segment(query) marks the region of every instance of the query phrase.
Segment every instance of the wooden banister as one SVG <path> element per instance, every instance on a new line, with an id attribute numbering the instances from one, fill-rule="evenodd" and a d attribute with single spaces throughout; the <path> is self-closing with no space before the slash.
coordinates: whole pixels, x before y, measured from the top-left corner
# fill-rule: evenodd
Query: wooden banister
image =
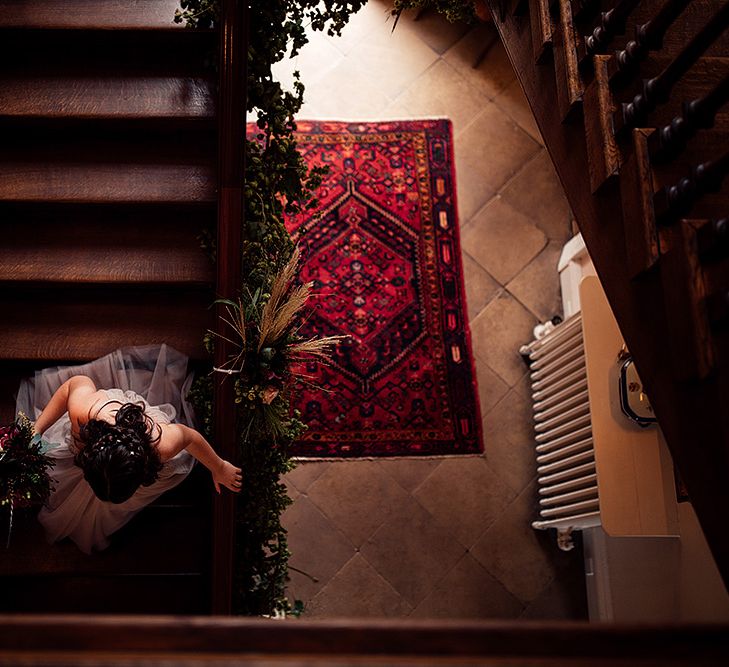
<path id="1" fill-rule="evenodd" d="M 626 28 L 626 23 L 630 15 L 640 3 L 641 0 L 620 0 L 613 8 L 600 14 L 599 24 L 594 28 L 591 34 L 585 37 L 581 45 L 580 60 L 580 68 L 591 65 L 591 56 L 605 53 L 615 36 L 624 33 Z"/>
<path id="2" fill-rule="evenodd" d="M 650 51 L 660 49 L 666 32 L 690 4 L 692 0 L 668 0 L 654 17 L 647 22 L 636 27 L 634 39 L 628 42 L 623 50 L 617 53 L 614 61 L 615 65 L 610 76 L 610 81 L 613 88 L 624 84 L 637 69 L 639 65 L 647 56 Z"/>
<path id="3" fill-rule="evenodd" d="M 673 60 L 658 75 L 645 82 L 642 91 L 630 102 L 624 105 L 614 116 L 615 134 L 619 135 L 627 130 L 645 125 L 649 116 L 659 104 L 665 103 L 669 99 L 672 89 L 681 78 L 712 45 L 715 40 L 729 27 L 729 1 L 721 7 Z"/>
<path id="4" fill-rule="evenodd" d="M 729 131 L 724 112 L 726 64 L 729 60 L 729 43 L 723 34 L 729 24 L 729 3 L 725 0 L 644 0 L 631 16 L 638 26 L 634 37 L 617 53 L 594 54 L 589 72 L 576 67 L 578 35 L 588 34 L 595 9 L 580 0 L 533 0 L 528 18 L 494 12 L 494 22 L 530 105 L 612 309 L 640 373 L 663 432 L 725 583 L 729 586 L 729 533 L 726 529 L 726 513 L 729 506 L 729 334 L 729 246 L 726 220 L 729 201 L 724 178 L 727 168 L 726 148 Z M 549 26 L 544 11 L 547 1 L 550 9 Z M 634 80 L 639 64 L 642 82 Z"/>
<path id="5" fill-rule="evenodd" d="M 247 3 L 240 0 L 223 0 L 221 4 L 218 128 L 219 143 L 217 264 L 216 289 L 218 297 L 234 299 L 238 296 L 241 283 L 241 233 L 243 213 L 243 191 L 246 107 L 245 89 L 247 53 Z M 231 610 L 231 594 L 233 583 L 232 565 L 234 538 L 234 496 L 226 489 L 214 501 L 212 560 L 212 612 L 218 614 L 229 614 Z M 234 381 L 230 375 L 214 374 L 214 439 L 219 456 L 235 463 L 237 459 L 237 434 L 234 404 Z M 215 367 L 221 367 L 233 353 L 231 344 L 218 336 L 215 342 Z M 228 337 L 223 320 L 224 306 L 217 304 L 214 331 Z"/>

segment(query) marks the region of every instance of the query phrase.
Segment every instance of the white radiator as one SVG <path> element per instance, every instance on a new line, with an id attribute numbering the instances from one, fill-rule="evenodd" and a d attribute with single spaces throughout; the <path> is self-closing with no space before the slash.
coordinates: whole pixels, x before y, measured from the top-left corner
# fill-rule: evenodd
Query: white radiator
<path id="1" fill-rule="evenodd" d="M 532 527 L 539 529 L 556 528 L 561 538 L 560 547 L 570 548 L 568 536 L 571 530 L 600 525 L 600 515 L 583 339 L 581 313 L 577 312 L 542 338 L 534 341 L 522 350 L 530 359 L 531 385 L 533 402 L 541 519 L 533 522 Z"/>

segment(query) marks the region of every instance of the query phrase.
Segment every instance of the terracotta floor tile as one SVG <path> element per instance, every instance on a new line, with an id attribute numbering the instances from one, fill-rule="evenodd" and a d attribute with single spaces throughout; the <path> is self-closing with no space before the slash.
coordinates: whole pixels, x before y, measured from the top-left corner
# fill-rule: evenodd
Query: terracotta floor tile
<path id="1" fill-rule="evenodd" d="M 481 311 L 499 292 L 503 288 L 478 262 L 465 252 L 463 254 L 464 287 L 465 287 L 469 321 L 475 318 Z"/>
<path id="2" fill-rule="evenodd" d="M 529 524 L 539 516 L 535 483 L 526 488 L 499 518 L 490 527 L 472 548 L 471 552 L 476 559 L 515 596 L 524 603 L 530 602 L 539 596 L 553 579 L 557 571 L 557 564 L 561 554 L 552 535 L 544 531 L 534 530 Z"/>
<path id="3" fill-rule="evenodd" d="M 488 99 L 467 82 L 457 71 L 443 60 L 439 59 L 404 90 L 394 101 L 410 111 L 409 116 L 447 117 L 452 120 L 455 134 L 460 131 L 479 114 L 488 103 Z M 453 104 L 454 99 L 459 104 Z"/>
<path id="4" fill-rule="evenodd" d="M 358 547 L 378 529 L 385 521 L 401 512 L 402 508 L 409 499 L 406 491 L 391 477 L 383 472 L 377 461 L 338 461 L 331 464 L 324 474 L 309 487 L 307 493 L 310 500 Z"/>
<path id="5" fill-rule="evenodd" d="M 557 266 L 562 249 L 562 243 L 550 242 L 519 274 L 506 285 L 507 289 L 542 322 L 549 320 L 556 315 L 562 315 L 563 308 L 559 283 L 553 279 L 557 272 Z"/>
<path id="6" fill-rule="evenodd" d="M 550 239 L 563 244 L 572 236 L 570 225 L 572 215 L 561 185 L 546 150 L 542 150 L 536 157 L 527 164 L 501 191 L 502 198 L 512 206 L 531 219 Z"/>
<path id="7" fill-rule="evenodd" d="M 526 370 L 526 366 L 518 351 L 521 345 L 533 339 L 533 328 L 537 323 L 537 319 L 522 305 L 505 291 L 491 301 L 471 324 L 473 347 L 476 356 L 483 361 L 511 387 L 521 380 Z"/>
<path id="8" fill-rule="evenodd" d="M 288 587 L 289 595 L 294 598 L 308 601 L 325 586 L 328 582 L 355 553 L 355 548 L 342 532 L 335 527 L 308 498 L 302 495 L 282 515 L 282 524 L 288 531 L 289 537 L 288 541 L 292 554 L 290 561 L 291 567 L 302 571 L 319 580 L 315 582 L 308 577 L 293 570 L 290 571 L 291 580 Z"/>
<path id="9" fill-rule="evenodd" d="M 476 88 L 491 99 L 507 88 L 515 79 L 515 75 L 504 48 L 499 39 L 492 23 L 477 25 L 443 55 L 444 59 L 461 73 Z M 477 68 L 473 66 L 480 60 Z"/>
<path id="10" fill-rule="evenodd" d="M 402 511 L 385 522 L 361 548 L 361 552 L 372 566 L 379 573 L 413 606 L 423 600 L 432 589 L 464 554 L 465 550 L 452 535 L 437 525 L 432 515 L 411 498 L 408 504 L 402 507 Z"/>
<path id="11" fill-rule="evenodd" d="M 328 618 L 347 617 L 351 618 L 372 617 L 396 617 L 409 615 L 413 607 L 379 574 L 372 567 L 362 555 L 357 554 L 344 566 L 312 600 L 305 610 L 306 618 Z"/>
<path id="12" fill-rule="evenodd" d="M 443 459 L 429 459 L 425 458 L 411 457 L 412 458 L 390 459 L 382 459 L 378 461 L 379 467 L 396 480 L 406 491 L 411 492 L 421 484 L 425 478 L 433 472 L 441 463 Z"/>
<path id="13" fill-rule="evenodd" d="M 329 466 L 331 462 L 323 461 L 307 461 L 305 462 L 299 462 L 294 469 L 285 476 L 300 493 L 305 493 L 310 485 L 324 473 Z"/>
<path id="14" fill-rule="evenodd" d="M 547 245 L 547 237 L 527 217 L 497 195 L 483 207 L 469 222 L 462 232 L 462 246 L 464 251 L 501 284 L 505 285 L 530 263 L 542 250 Z"/>
<path id="15" fill-rule="evenodd" d="M 439 582 L 431 592 L 415 609 L 411 615 L 415 617 L 426 618 L 516 618 L 523 611 L 523 605 L 483 568 L 470 554 L 466 553 L 447 575 Z"/>
<path id="16" fill-rule="evenodd" d="M 539 145 L 513 122 L 503 111 L 491 102 L 465 129 L 455 135 L 455 159 L 457 172 L 458 196 L 460 214 L 463 220 L 468 220 L 540 149 Z"/>
<path id="17" fill-rule="evenodd" d="M 508 484 L 515 493 L 519 493 L 536 477 L 536 457 L 533 424 L 533 414 L 531 402 L 520 393 L 512 388 L 492 410 L 485 414 L 483 421 L 486 461 L 493 470 L 497 471 L 501 479 Z"/>
<path id="18" fill-rule="evenodd" d="M 416 490 L 413 496 L 434 518 L 441 527 L 455 536 L 465 548 L 471 547 L 478 538 L 501 514 L 507 506 L 516 496 L 513 490 L 500 479 L 500 475 L 493 471 L 482 457 L 447 458 Z"/>

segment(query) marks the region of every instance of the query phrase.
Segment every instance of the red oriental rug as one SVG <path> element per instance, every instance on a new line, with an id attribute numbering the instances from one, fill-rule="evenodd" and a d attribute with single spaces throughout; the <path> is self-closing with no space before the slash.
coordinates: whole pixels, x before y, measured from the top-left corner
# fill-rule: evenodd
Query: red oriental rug
<path id="1" fill-rule="evenodd" d="M 302 248 L 301 281 L 314 281 L 313 313 L 301 330 L 304 335 L 347 335 L 348 341 L 340 345 L 330 366 L 314 364 L 302 370 L 315 386 L 302 385 L 297 406 L 309 428 L 293 450 L 296 457 L 374 457 L 478 453 L 482 451 L 480 415 L 466 309 L 456 207 L 451 123 L 445 120 L 358 123 L 298 121 L 298 146 L 308 165 L 327 165 L 331 168 L 319 192 L 318 215 L 309 211 L 286 223 Z"/>

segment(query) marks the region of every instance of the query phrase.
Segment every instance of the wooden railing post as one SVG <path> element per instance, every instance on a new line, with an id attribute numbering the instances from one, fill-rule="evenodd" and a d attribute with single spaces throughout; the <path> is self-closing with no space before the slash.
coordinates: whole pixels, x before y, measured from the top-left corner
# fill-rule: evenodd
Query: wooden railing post
<path id="1" fill-rule="evenodd" d="M 241 231 L 243 220 L 243 187 L 246 109 L 247 3 L 240 0 L 222 0 L 220 22 L 220 47 L 218 121 L 219 150 L 218 173 L 218 208 L 216 286 L 217 297 L 236 299 L 241 283 Z M 211 605 L 213 614 L 231 614 L 232 568 L 233 564 L 235 497 L 226 489 L 215 498 L 213 510 Z M 214 435 L 215 446 L 220 456 L 235 463 L 237 459 L 236 416 L 234 408 L 233 377 L 215 373 L 213 402 Z M 231 354 L 230 344 L 221 338 L 216 338 L 214 362 L 216 367 L 221 367 Z M 216 311 L 215 330 L 227 336 L 222 319 L 223 306 L 219 304 Z"/>

